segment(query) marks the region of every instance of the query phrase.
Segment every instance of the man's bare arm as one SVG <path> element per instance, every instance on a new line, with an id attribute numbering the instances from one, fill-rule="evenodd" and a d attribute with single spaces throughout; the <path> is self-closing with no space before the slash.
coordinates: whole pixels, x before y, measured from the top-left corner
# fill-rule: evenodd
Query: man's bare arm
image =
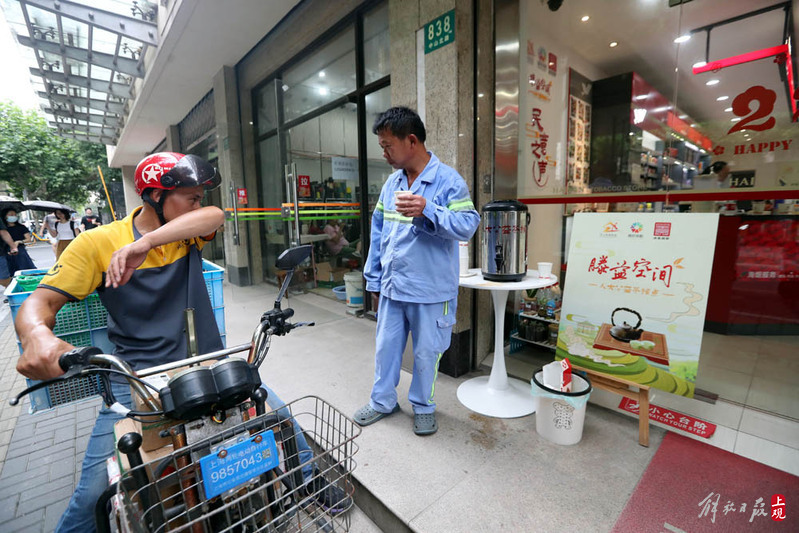
<path id="1" fill-rule="evenodd" d="M 15 321 L 15 327 L 23 349 L 23 353 L 17 364 L 17 371 L 28 378 L 41 380 L 55 377 L 64 373 L 58 365 L 58 359 L 60 355 L 75 347 L 56 337 L 52 330 L 55 324 L 56 313 L 68 302 L 68 297 L 60 293 L 43 287 L 35 290 L 25 301 L 20 308 Z"/>

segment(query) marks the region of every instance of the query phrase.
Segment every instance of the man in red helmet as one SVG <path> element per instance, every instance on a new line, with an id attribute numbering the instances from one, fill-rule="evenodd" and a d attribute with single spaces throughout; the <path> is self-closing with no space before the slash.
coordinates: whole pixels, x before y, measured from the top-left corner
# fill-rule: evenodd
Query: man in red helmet
<path id="1" fill-rule="evenodd" d="M 203 277 L 200 250 L 224 221 L 224 214 L 219 208 L 199 206 L 205 191 L 218 186 L 220 179 L 215 168 L 197 156 L 166 152 L 150 155 L 140 162 L 135 172 L 135 188 L 145 204 L 126 218 L 79 235 L 20 308 L 15 324 L 24 351 L 16 369 L 31 379 L 45 379 L 63 374 L 58 364 L 58 357 L 74 347 L 54 336 L 52 330 L 56 313 L 68 301 L 81 300 L 96 289 L 108 313 L 108 338 L 115 346 L 114 353 L 136 368 L 144 368 L 186 358 L 187 351 L 183 320 L 185 308 L 194 308 L 198 354 L 223 349 Z M 104 407 L 100 413 L 87 446 L 79 484 L 55 531 L 94 532 L 93 510 L 96 501 L 107 485 L 105 460 L 114 453 L 113 425 L 122 416 Z M 347 494 L 318 475 L 310 448 L 298 428 L 297 444 L 306 484 L 300 489 L 334 514 L 348 509 L 353 501 Z M 112 391 L 119 404 L 130 406 L 129 385 L 111 380 Z M 267 401 L 273 410 L 285 405 L 266 385 Z"/>
<path id="2" fill-rule="evenodd" d="M 142 160 L 135 172 L 135 186 L 145 203 L 126 218 L 78 235 L 20 308 L 15 325 L 24 351 L 16 369 L 27 377 L 40 380 L 62 375 L 57 358 L 74 347 L 53 334 L 56 313 L 69 301 L 82 300 L 96 289 L 108 313 L 108 338 L 115 345 L 114 353 L 135 367 L 143 368 L 185 358 L 187 351 L 183 325 L 185 308 L 194 307 L 199 354 L 223 348 L 203 278 L 201 249 L 224 222 L 224 212 L 217 207 L 200 205 L 205 191 L 219 186 L 220 178 L 213 166 L 197 156 L 174 153 L 156 153 Z M 89 441 L 83 463 L 80 482 L 55 531 L 94 531 L 93 507 L 106 485 L 105 461 L 114 451 L 113 425 L 120 416 L 103 407 Z M 127 383 L 112 382 L 112 389 L 119 403 L 130 405 L 130 393 Z"/>

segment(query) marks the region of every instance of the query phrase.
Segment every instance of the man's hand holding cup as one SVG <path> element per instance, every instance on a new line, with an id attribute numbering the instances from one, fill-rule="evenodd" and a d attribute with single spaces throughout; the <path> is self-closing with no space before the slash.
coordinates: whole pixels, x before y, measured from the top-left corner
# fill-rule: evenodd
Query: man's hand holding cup
<path id="1" fill-rule="evenodd" d="M 394 192 L 395 198 L 395 205 L 397 212 L 404 216 L 414 218 L 423 216 L 423 211 L 426 205 L 426 199 L 422 196 L 413 194 L 409 191 L 405 190 L 398 190 Z"/>

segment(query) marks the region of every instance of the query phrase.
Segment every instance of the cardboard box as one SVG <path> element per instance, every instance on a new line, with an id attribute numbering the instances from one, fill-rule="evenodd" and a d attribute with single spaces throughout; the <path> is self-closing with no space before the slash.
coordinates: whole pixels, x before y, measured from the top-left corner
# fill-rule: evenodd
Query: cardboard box
<path id="1" fill-rule="evenodd" d="M 132 432 L 137 433 L 141 433 L 140 429 L 141 423 L 128 418 L 124 418 L 115 423 L 114 427 L 115 447 L 116 448 L 116 443 L 124 434 Z M 173 451 L 170 439 L 168 444 L 149 450 L 145 450 L 143 445 L 140 451 L 144 465 L 167 455 Z M 126 456 L 117 450 L 115 449 L 118 459 L 120 470 L 123 473 L 129 469 L 129 465 Z"/>
<path id="2" fill-rule="evenodd" d="M 333 281 L 329 278 L 331 277 L 332 267 L 329 262 L 322 262 L 316 263 L 317 275 L 317 280 L 325 282 L 328 281 Z"/>
<path id="3" fill-rule="evenodd" d="M 344 278 L 344 275 L 350 271 L 347 267 L 334 267 L 331 272 L 331 281 L 336 282 L 343 282 Z"/>
<path id="4" fill-rule="evenodd" d="M 141 434 L 143 441 L 141 449 L 145 451 L 151 451 L 171 444 L 171 437 L 161 437 L 159 433 L 180 422 L 169 419 L 154 417 L 150 420 L 143 417 L 144 422 L 136 420 L 128 419 L 133 425 L 133 431 Z M 170 372 L 147 377 L 143 379 L 160 390 L 166 385 L 170 376 L 174 372 Z M 144 404 L 143 400 L 132 389 L 131 393 L 133 398 L 133 410 L 138 411 L 148 411 L 151 409 Z M 157 394 L 148 388 L 155 398 L 158 400 Z"/>
<path id="5" fill-rule="evenodd" d="M 317 282 L 342 282 L 345 273 L 349 272 L 349 269 L 344 267 L 334 267 L 328 262 L 316 263 L 317 275 Z"/>

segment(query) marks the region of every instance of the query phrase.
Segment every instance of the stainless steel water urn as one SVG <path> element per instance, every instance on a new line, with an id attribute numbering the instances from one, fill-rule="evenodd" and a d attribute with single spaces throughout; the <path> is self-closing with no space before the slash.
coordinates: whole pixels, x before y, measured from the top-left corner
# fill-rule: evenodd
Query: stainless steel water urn
<path id="1" fill-rule="evenodd" d="M 527 206 L 515 200 L 501 200 L 488 203 L 482 209 L 481 230 L 482 234 L 481 267 L 483 277 L 488 280 L 497 281 L 519 281 L 523 279 L 527 270 L 527 234 L 530 218 Z"/>

